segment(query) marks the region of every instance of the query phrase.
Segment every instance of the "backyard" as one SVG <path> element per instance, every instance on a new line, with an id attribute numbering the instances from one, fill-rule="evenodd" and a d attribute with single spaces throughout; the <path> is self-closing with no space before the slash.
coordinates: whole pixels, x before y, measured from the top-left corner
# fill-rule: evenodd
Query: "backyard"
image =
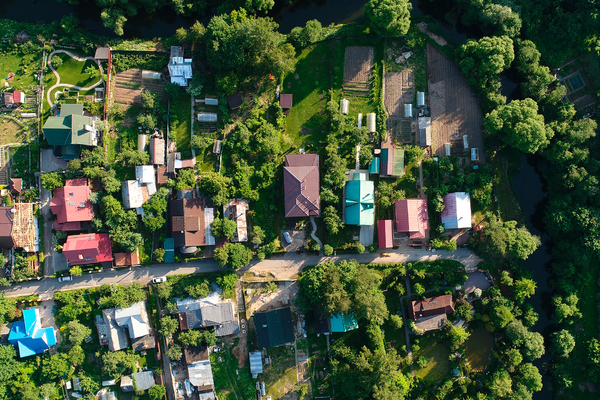
<path id="1" fill-rule="evenodd" d="M 250 374 L 249 365 L 248 361 L 243 368 L 239 368 L 238 361 L 232 353 L 232 349 L 237 345 L 239 338 L 236 338 L 233 345 L 221 343 L 223 350 L 217 354 L 213 353 L 210 356 L 211 365 L 216 394 L 220 400 L 251 400 L 255 398 L 255 387 Z"/>
<path id="2" fill-rule="evenodd" d="M 295 360 L 294 347 L 289 345 L 282 346 L 274 347 L 267 350 L 267 355 L 271 361 L 269 365 L 264 365 L 264 370 L 262 377 L 265 382 L 268 395 L 272 396 L 273 400 L 277 400 L 295 389 L 297 382 L 297 374 Z"/>
<path id="3" fill-rule="evenodd" d="M 0 145 L 8 144 L 13 143 L 26 143 L 28 136 L 24 127 L 22 123 L 18 122 L 11 117 L 2 116 L 0 119 Z"/>
<path id="4" fill-rule="evenodd" d="M 177 119 L 175 127 L 170 137 L 177 142 L 177 151 L 182 152 L 182 158 L 185 159 L 191 157 L 190 140 L 191 142 L 191 112 L 190 95 L 182 91 L 176 100 L 174 100 L 171 105 L 171 113 L 175 115 Z"/>
<path id="5" fill-rule="evenodd" d="M 427 360 L 426 365 L 422 368 L 415 364 L 415 374 L 422 379 L 427 386 L 431 386 L 444 379 L 450 377 L 451 364 L 449 358 L 450 354 L 450 350 L 445 341 L 441 338 L 439 333 L 431 333 L 418 339 L 414 335 L 412 338 L 413 359 L 417 362 L 421 357 Z M 403 372 L 410 373 L 410 367 L 405 367 Z"/>
<path id="6" fill-rule="evenodd" d="M 38 87 L 37 72 L 41 67 L 41 61 L 42 51 L 41 47 L 33 45 L 26 45 L 14 46 L 2 44 L 0 47 L 1 58 L 0 56 L 0 78 L 2 82 L 10 83 L 10 86 L 17 90 L 24 90 L 30 94 Z M 12 83 L 9 82 L 9 73 L 13 73 Z"/>

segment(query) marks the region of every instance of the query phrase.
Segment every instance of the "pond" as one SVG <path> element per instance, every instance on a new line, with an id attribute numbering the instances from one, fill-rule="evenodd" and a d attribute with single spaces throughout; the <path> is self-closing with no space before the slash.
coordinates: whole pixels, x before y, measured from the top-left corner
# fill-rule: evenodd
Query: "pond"
<path id="1" fill-rule="evenodd" d="M 471 335 L 467 341 L 466 349 L 468 360 L 473 370 L 481 371 L 486 367 L 492 348 L 494 340 L 492 335 L 483 327 L 480 327 L 472 332 Z"/>

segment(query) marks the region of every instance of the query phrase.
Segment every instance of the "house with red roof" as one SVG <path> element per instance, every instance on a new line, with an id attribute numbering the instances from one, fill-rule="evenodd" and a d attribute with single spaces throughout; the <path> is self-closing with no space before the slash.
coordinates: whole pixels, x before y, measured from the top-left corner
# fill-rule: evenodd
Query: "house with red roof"
<path id="1" fill-rule="evenodd" d="M 395 213 L 396 231 L 400 233 L 408 233 L 410 239 L 426 239 L 429 228 L 428 218 L 427 199 L 404 199 L 395 202 Z"/>
<path id="2" fill-rule="evenodd" d="M 2 97 L 2 101 L 5 106 L 10 106 L 14 105 L 23 104 L 25 101 L 25 93 L 19 90 L 14 91 L 10 93 L 8 92 L 4 92 Z"/>
<path id="3" fill-rule="evenodd" d="M 285 156 L 284 175 L 285 217 L 299 217 L 320 216 L 320 209 L 319 156 L 316 154 L 297 154 Z"/>
<path id="4" fill-rule="evenodd" d="M 393 237 L 392 220 L 379 220 L 377 226 L 378 224 L 378 240 L 379 248 L 385 249 L 389 248 L 393 248 Z"/>
<path id="5" fill-rule="evenodd" d="M 54 190 L 54 196 L 51 200 L 50 205 L 51 210 L 57 217 L 53 224 L 54 230 L 71 231 L 82 230 L 82 222 L 87 222 L 92 221 L 94 215 L 90 199 L 91 191 L 86 178 L 75 179 L 67 180 L 65 186 Z"/>
<path id="6" fill-rule="evenodd" d="M 455 310 L 452 295 L 443 295 L 410 302 L 408 309 L 409 317 L 410 318 L 415 321 L 418 328 L 427 331 L 442 329 L 446 325 L 447 314 L 452 314 Z"/>
<path id="7" fill-rule="evenodd" d="M 113 260 L 110 236 L 106 233 L 86 234 L 68 236 L 67 240 L 63 248 L 63 253 L 67 260 L 70 266 L 77 265 L 96 264 Z"/>

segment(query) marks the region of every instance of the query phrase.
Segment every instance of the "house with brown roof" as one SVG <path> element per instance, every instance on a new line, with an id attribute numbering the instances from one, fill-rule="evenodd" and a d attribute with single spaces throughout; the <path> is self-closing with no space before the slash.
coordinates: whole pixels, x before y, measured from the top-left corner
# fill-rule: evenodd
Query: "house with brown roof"
<path id="1" fill-rule="evenodd" d="M 152 137 L 150 143 L 150 153 L 151 161 L 153 165 L 165 165 L 165 139 L 157 137 Z"/>
<path id="2" fill-rule="evenodd" d="M 21 194 L 23 190 L 22 185 L 22 178 L 11 178 L 9 183 L 10 185 L 10 190 L 12 194 Z"/>
<path id="3" fill-rule="evenodd" d="M 83 223 L 92 221 L 94 215 L 90 199 L 91 191 L 86 178 L 75 179 L 67 180 L 65 186 L 54 190 L 54 196 L 51 200 L 50 205 L 51 210 L 57 217 L 53 224 L 54 230 L 70 231 L 83 230 Z"/>
<path id="4" fill-rule="evenodd" d="M 13 207 L 0 207 L 0 248 L 5 248 L 10 249 L 14 247 L 14 243 L 11 232 L 12 233 L 14 217 Z"/>
<path id="5" fill-rule="evenodd" d="M 405 199 L 396 201 L 394 206 L 395 212 L 395 216 L 396 232 L 403 233 L 408 233 L 409 239 L 425 239 L 428 235 L 429 226 L 428 219 L 427 199 Z"/>
<path id="6" fill-rule="evenodd" d="M 293 104 L 293 94 L 281 94 L 280 97 L 280 105 L 284 110 L 291 109 Z"/>
<path id="7" fill-rule="evenodd" d="M 415 321 L 418 328 L 427 331 L 441 329 L 445 326 L 447 318 L 447 314 L 452 314 L 454 311 L 454 305 L 452 295 L 443 295 L 410 302 L 408 309 L 409 317 L 410 318 Z"/>
<path id="8" fill-rule="evenodd" d="M 320 209 L 319 156 L 316 154 L 297 154 L 285 156 L 284 177 L 285 211 L 285 217 L 299 217 L 320 216 Z"/>
<path id="9" fill-rule="evenodd" d="M 214 209 L 207 207 L 203 199 L 195 198 L 185 198 L 170 201 L 171 227 L 172 236 L 175 247 L 180 247 L 183 253 L 192 253 L 196 251 L 198 246 L 215 245 L 215 240 L 211 232 L 211 227 L 214 216 Z"/>
<path id="10" fill-rule="evenodd" d="M 136 249 L 136 251 L 132 253 L 133 252 L 118 253 L 114 253 L 114 264 L 116 267 L 135 266 L 140 265 L 139 250 Z"/>

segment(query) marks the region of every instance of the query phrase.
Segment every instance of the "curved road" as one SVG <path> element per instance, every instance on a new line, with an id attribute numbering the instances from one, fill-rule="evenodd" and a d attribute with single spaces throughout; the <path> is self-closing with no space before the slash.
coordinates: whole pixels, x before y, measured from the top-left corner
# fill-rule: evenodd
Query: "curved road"
<path id="1" fill-rule="evenodd" d="M 212 259 L 206 259 L 184 263 L 162 264 L 155 264 L 149 267 L 138 267 L 109 271 L 101 271 L 79 277 L 74 277 L 72 281 L 60 282 L 54 278 L 48 278 L 20 283 L 1 290 L 8 297 L 14 297 L 38 294 L 43 298 L 50 297 L 57 291 L 96 287 L 106 284 L 118 283 L 126 286 L 136 281 L 144 285 L 150 283 L 153 277 L 181 274 L 203 273 L 228 270 L 221 267 Z M 396 263 L 412 261 L 420 261 L 440 259 L 453 259 L 462 263 L 467 267 L 477 265 L 481 260 L 468 249 L 462 248 L 454 252 L 438 251 L 434 253 L 421 250 L 391 251 L 392 257 L 379 257 L 379 253 L 371 254 L 345 254 L 334 257 L 310 256 L 286 253 L 283 257 L 276 257 L 260 262 L 255 260 L 248 266 L 238 270 L 239 275 L 248 272 L 269 272 L 278 280 L 296 279 L 303 268 L 324 262 L 354 259 L 362 263 Z"/>
<path id="2" fill-rule="evenodd" d="M 54 50 L 48 57 L 48 65 L 50 69 L 54 74 L 58 82 L 47 90 L 47 100 L 51 108 L 53 106 L 53 102 L 50 95 L 53 90 L 58 87 L 67 87 L 76 89 L 81 90 L 90 90 L 98 86 L 104 82 L 102 75 L 104 72 L 100 63 L 97 62 L 94 58 L 90 56 L 83 58 L 77 56 L 65 50 Z M 59 73 L 55 70 L 51 63 L 52 56 L 57 53 L 64 53 L 68 55 L 75 60 L 84 62 L 87 60 L 91 60 L 95 62 L 98 66 L 101 75 L 100 80 L 96 83 L 90 86 L 86 87 L 82 87 L 71 84 L 65 84 L 60 83 L 60 77 Z"/>

